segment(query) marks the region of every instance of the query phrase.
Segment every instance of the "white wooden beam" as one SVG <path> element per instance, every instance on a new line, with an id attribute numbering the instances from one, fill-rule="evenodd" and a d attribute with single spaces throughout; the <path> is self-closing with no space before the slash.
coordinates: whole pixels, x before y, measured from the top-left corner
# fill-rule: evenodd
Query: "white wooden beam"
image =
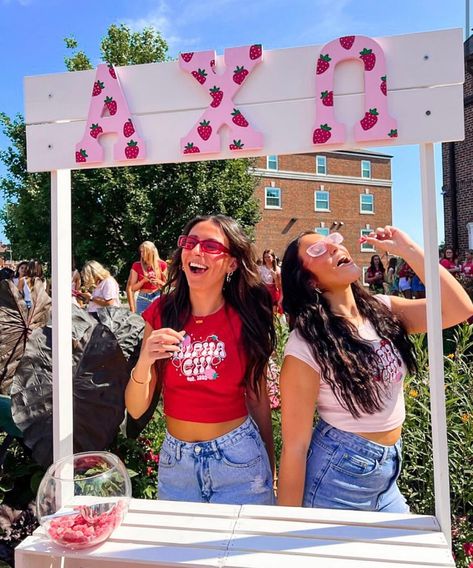
<path id="1" fill-rule="evenodd" d="M 52 360 L 53 382 L 53 445 L 54 461 L 73 454 L 73 399 L 72 376 L 72 341 L 71 256 L 71 170 L 58 170 L 51 172 L 51 235 L 52 265 Z"/>
<path id="2" fill-rule="evenodd" d="M 425 254 L 425 280 L 427 300 L 428 355 L 429 359 L 431 406 L 431 418 L 434 468 L 435 508 L 437 519 L 448 543 L 451 545 L 451 530 L 448 457 L 443 354 L 441 304 L 436 210 L 435 187 L 435 173 L 434 150 L 433 144 L 429 143 L 420 145 L 420 154 L 424 242 Z"/>

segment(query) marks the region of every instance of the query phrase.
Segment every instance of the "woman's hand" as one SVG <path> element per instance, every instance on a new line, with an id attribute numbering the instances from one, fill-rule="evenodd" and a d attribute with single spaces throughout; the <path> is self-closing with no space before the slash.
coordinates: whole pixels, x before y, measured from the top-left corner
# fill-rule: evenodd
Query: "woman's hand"
<path id="1" fill-rule="evenodd" d="M 403 253 L 415 246 L 414 241 L 405 233 L 399 229 L 389 225 L 378 228 L 367 236 L 362 237 L 362 241 L 370 244 L 378 250 L 394 255 L 403 257 Z"/>
<path id="2" fill-rule="evenodd" d="M 183 340 L 186 334 L 185 331 L 178 332 L 171 328 L 162 328 L 151 332 L 151 333 L 144 343 L 142 352 L 140 356 L 146 359 L 146 360 L 150 365 L 159 359 L 167 359 L 173 356 L 174 353 L 179 352 L 181 348 L 180 344 Z"/>

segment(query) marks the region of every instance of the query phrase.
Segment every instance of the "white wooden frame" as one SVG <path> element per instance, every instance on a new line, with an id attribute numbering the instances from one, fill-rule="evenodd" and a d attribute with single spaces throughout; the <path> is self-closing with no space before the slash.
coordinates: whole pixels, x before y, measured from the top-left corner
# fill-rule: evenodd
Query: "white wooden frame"
<path id="1" fill-rule="evenodd" d="M 117 68 L 135 122 L 148 147 L 148 157 L 135 165 L 208 159 L 311 152 L 385 145 L 420 144 L 423 226 L 425 249 L 426 286 L 428 298 L 427 309 L 436 517 L 447 542 L 450 543 L 450 521 L 448 463 L 441 325 L 440 289 L 435 195 L 434 142 L 463 139 L 463 54 L 461 29 L 376 39 L 386 54 L 389 73 L 389 107 L 398 122 L 399 138 L 362 144 L 354 143 L 350 133 L 344 145 L 315 147 L 310 136 L 314 125 L 314 66 L 320 51 L 320 46 L 270 51 L 264 53 L 264 60 L 237 96 L 238 105 L 265 136 L 264 149 L 235 154 L 223 149 L 219 155 L 181 155 L 178 141 L 195 122 L 209 102 L 198 86 L 172 62 Z M 53 369 L 54 456 L 56 460 L 72 453 L 72 376 L 70 284 L 71 246 L 70 169 L 76 167 L 73 150 L 84 131 L 94 71 L 25 78 L 28 171 L 51 171 L 52 266 L 53 288 Z M 354 65 L 341 63 L 335 79 L 335 96 L 338 120 L 352 126 L 359 117 L 364 88 L 363 79 Z M 83 167 L 111 167 L 122 164 L 113 163 L 109 138 L 104 136 L 105 160 L 101 164 Z M 169 90 L 161 89 L 162 85 L 172 85 Z M 217 66 L 222 63 L 221 55 L 217 60 Z"/>

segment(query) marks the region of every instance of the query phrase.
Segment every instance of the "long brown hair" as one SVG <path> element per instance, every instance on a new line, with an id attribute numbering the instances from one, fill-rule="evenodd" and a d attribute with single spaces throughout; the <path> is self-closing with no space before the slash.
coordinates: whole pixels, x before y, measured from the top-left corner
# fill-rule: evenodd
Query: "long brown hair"
<path id="1" fill-rule="evenodd" d="M 314 287 L 312 273 L 304 268 L 299 252 L 299 244 L 301 236 L 314 233 L 308 230 L 290 243 L 285 252 L 282 265 L 283 308 L 288 315 L 291 329 L 297 329 L 305 341 L 310 345 L 315 361 L 319 364 L 324 381 L 328 384 L 342 407 L 349 411 L 354 418 L 359 418 L 362 412 L 373 414 L 383 408 L 383 396 L 385 388 L 383 381 L 373 381 L 373 372 L 383 367 L 378 356 L 368 343 L 359 336 L 357 329 L 350 321 L 333 313 L 329 303 L 322 292 Z M 399 319 L 383 304 L 365 290 L 359 282 L 353 282 L 351 286 L 357 307 L 363 318 L 371 322 L 379 337 L 390 340 L 397 349 L 410 373 L 416 371 L 416 363 L 411 344 L 406 331 Z"/>

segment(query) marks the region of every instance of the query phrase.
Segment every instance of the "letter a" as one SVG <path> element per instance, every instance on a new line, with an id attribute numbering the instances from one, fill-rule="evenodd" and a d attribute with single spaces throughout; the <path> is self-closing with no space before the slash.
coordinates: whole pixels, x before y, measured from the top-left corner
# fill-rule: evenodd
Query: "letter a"
<path id="1" fill-rule="evenodd" d="M 113 155 L 115 161 L 132 161 L 144 158 L 146 154 L 144 142 L 136 133 L 126 99 L 113 65 L 100 64 L 97 68 L 85 131 L 82 139 L 76 146 L 76 163 L 92 163 L 103 162 L 104 156 L 104 151 L 98 140 L 104 134 L 113 133 L 118 135 L 118 139 L 115 143 Z"/>

